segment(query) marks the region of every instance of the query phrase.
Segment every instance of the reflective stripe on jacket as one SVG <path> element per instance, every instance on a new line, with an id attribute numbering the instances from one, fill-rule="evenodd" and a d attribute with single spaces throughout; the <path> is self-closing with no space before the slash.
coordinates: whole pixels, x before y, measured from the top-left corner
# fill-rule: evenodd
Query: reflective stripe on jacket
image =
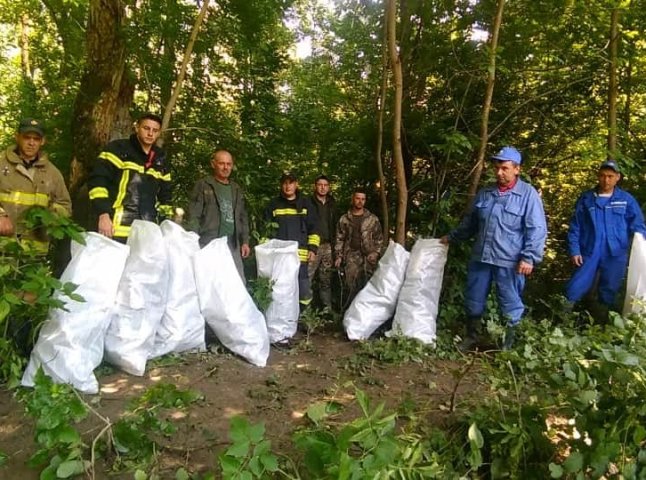
<path id="1" fill-rule="evenodd" d="M 274 222 L 279 225 L 273 237 L 282 240 L 290 240 L 299 242 L 299 248 L 298 252 L 301 262 L 308 262 L 308 251 L 316 253 L 320 242 L 320 238 L 318 230 L 318 219 L 313 206 L 308 199 L 297 193 L 295 200 L 287 200 L 282 195 L 272 199 L 265 212 L 264 217 L 267 222 Z"/>
<path id="2" fill-rule="evenodd" d="M 583 255 L 588 256 L 592 254 L 601 235 L 601 228 L 605 229 L 608 247 L 611 255 L 616 256 L 627 252 L 632 235 L 636 232 L 646 233 L 643 214 L 634 196 L 616 186 L 604 210 L 604 225 L 598 225 L 595 212 L 597 195 L 596 190 L 590 190 L 583 193 L 576 202 L 574 214 L 571 220 L 568 235 L 569 252 L 571 256 Z"/>
<path id="3" fill-rule="evenodd" d="M 534 265 L 542 261 L 547 232 L 546 221 L 542 201 L 537 191 L 527 183 L 518 178 L 515 187 L 503 193 L 499 193 L 497 185 L 486 186 L 478 192 L 471 208 L 458 227 L 449 234 L 450 241 L 463 241 L 475 236 L 475 242 L 472 251 L 472 260 L 490 264 L 501 267 L 515 267 L 521 259 Z"/>
<path id="4" fill-rule="evenodd" d="M 48 246 L 48 240 L 43 232 L 28 231 L 23 222 L 23 217 L 26 211 L 35 206 L 48 208 L 59 214 L 67 216 L 71 215 L 71 200 L 60 171 L 50 162 L 46 153 L 40 152 L 37 161 L 29 168 L 25 167 L 21 159 L 16 152 L 16 146 L 12 146 L 0 153 L 0 213 L 6 214 L 12 222 L 17 236 L 36 249 L 46 251 Z"/>
<path id="5" fill-rule="evenodd" d="M 99 155 L 95 167 L 88 180 L 89 196 L 93 211 L 98 215 L 108 213 L 111 217 L 114 229 L 114 236 L 123 238 L 128 237 L 133 220 L 139 219 L 156 222 L 159 212 L 166 212 L 170 209 L 171 195 L 171 183 L 170 168 L 164 151 L 154 145 L 149 154 L 144 152 L 136 135 L 132 134 L 129 139 L 121 139 L 110 142 Z"/>

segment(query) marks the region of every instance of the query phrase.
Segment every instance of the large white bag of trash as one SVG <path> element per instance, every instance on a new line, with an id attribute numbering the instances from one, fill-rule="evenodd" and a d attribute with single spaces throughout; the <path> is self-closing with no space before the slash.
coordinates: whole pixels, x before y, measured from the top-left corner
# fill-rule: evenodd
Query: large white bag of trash
<path id="1" fill-rule="evenodd" d="M 298 254 L 298 242 L 274 239 L 255 247 L 258 277 L 270 278 L 273 283 L 272 290 L 272 301 L 265 313 L 270 342 L 274 343 L 293 337 L 296 332 L 300 310 L 299 305 L 299 294 L 298 281 L 300 265 Z"/>
<path id="2" fill-rule="evenodd" d="M 628 270 L 627 279 L 626 294 L 623 311 L 624 315 L 632 313 L 640 313 L 646 311 L 646 240 L 641 233 L 636 233 L 633 238 Z"/>
<path id="3" fill-rule="evenodd" d="M 173 352 L 182 352 L 190 350 L 205 350 L 205 321 L 200 310 L 192 261 L 192 256 L 199 251 L 199 236 L 193 232 L 187 232 L 181 225 L 166 219 L 160 226 L 164 241 L 167 246 L 169 270 L 168 292 L 165 309 L 161 322 L 157 329 L 154 346 L 149 358 L 155 358 Z"/>
<path id="4" fill-rule="evenodd" d="M 380 260 L 377 269 L 365 287 L 358 293 L 345 313 L 343 322 L 346 333 L 350 340 L 360 340 L 369 338 L 374 332 L 378 328 L 393 316 L 396 307 L 399 294 L 403 284 L 410 255 L 401 245 L 391 241 L 386 251 Z"/>
<path id="5" fill-rule="evenodd" d="M 156 332 L 164 312 L 168 287 L 168 265 L 167 250 L 159 226 L 152 222 L 135 220 L 132 225 L 127 242 L 131 249 L 119 285 L 111 321 L 105 340 L 105 357 L 107 361 L 133 375 L 140 376 L 144 374 L 146 362 L 153 348 Z"/>
<path id="6" fill-rule="evenodd" d="M 130 248 L 96 233 L 85 233 L 85 246 L 73 241 L 71 249 L 72 258 L 61 278 L 61 282 L 71 282 L 79 286 L 74 292 L 83 297 L 84 301 L 72 300 L 56 292 L 56 298 L 65 302 L 65 309 L 52 309 L 47 320 L 43 325 L 22 380 L 23 386 L 33 386 L 36 372 L 39 366 L 57 383 L 69 383 L 82 392 L 92 394 L 98 393 L 99 386 L 93 371 L 102 362 L 105 335 L 108 327 L 119 283 Z"/>
<path id="7" fill-rule="evenodd" d="M 436 322 L 444 269 L 447 260 L 448 246 L 441 244 L 439 239 L 420 239 L 415 244 L 412 249 L 404 283 L 400 292 L 392 328 L 388 335 L 400 335 L 415 338 L 427 344 L 434 344 L 436 337 Z"/>
<path id="8" fill-rule="evenodd" d="M 269 340 L 264 318 L 247 291 L 239 274 L 230 251 L 226 236 L 212 241 L 193 256 L 196 283 L 201 309 L 207 323 L 224 346 L 253 364 L 261 367 L 265 367 L 269 354 Z"/>

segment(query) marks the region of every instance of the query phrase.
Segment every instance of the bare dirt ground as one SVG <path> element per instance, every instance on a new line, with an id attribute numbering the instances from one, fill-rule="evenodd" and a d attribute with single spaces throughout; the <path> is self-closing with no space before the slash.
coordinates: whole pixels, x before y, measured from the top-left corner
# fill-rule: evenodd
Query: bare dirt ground
<path id="1" fill-rule="evenodd" d="M 307 342 L 302 336 L 296 347 L 290 350 L 272 349 L 267 368 L 255 367 L 229 354 L 215 353 L 188 354 L 178 358 L 152 363 L 143 377 L 134 377 L 117 370 L 100 376 L 101 394 L 87 399 L 100 414 L 114 421 L 125 411 L 129 400 L 140 395 L 147 388 L 159 382 L 172 383 L 181 388 L 197 389 L 205 398 L 186 410 L 186 416 L 175 419 L 178 429 L 170 439 L 162 439 L 157 468 L 160 478 L 175 478 L 174 473 L 181 465 L 191 472 L 216 471 L 217 455 L 227 444 L 230 417 L 243 414 L 252 422 L 265 422 L 267 435 L 275 451 L 292 454 L 291 438 L 294 431 L 308 423 L 304 413 L 313 402 L 324 400 L 333 400 L 346 406 L 338 419 L 342 421 L 354 419 L 358 412 L 354 399 L 355 385 L 365 391 L 375 403 L 385 402 L 390 410 L 396 409 L 403 401 L 415 402 L 417 412 L 425 412 L 433 422 L 442 421 L 452 397 L 459 400 L 473 388 L 473 379 L 465 378 L 456 390 L 456 373 L 465 363 L 435 360 L 400 365 L 386 364 L 374 360 L 357 362 L 357 346 L 347 341 L 340 332 L 315 335 Z M 0 480 L 26 480 L 38 478 L 38 473 L 24 464 L 36 448 L 33 437 L 33 419 L 24 415 L 22 406 L 9 391 L 0 391 L 0 451 L 9 455 L 7 464 L 0 468 Z M 99 430 L 98 421 L 86 420 L 79 428 L 89 443 Z M 96 478 L 133 478 L 132 472 L 124 474 L 104 472 Z"/>

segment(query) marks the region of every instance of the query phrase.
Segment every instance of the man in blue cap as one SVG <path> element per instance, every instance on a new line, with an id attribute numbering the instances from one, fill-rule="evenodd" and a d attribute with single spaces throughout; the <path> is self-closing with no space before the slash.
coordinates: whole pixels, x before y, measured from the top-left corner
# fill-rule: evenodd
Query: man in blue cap
<path id="1" fill-rule="evenodd" d="M 457 228 L 440 239 L 445 244 L 463 241 L 475 237 L 471 259 L 468 265 L 465 304 L 467 319 L 467 330 L 465 338 L 459 348 L 463 351 L 472 350 L 478 344 L 478 332 L 492 283 L 495 283 L 499 306 L 507 324 L 503 349 L 508 350 L 513 346 L 517 327 L 524 311 L 524 305 L 521 298 L 526 278 L 542 259 L 547 231 L 542 201 L 537 191 L 530 185 L 519 178 L 522 160 L 521 152 L 507 145 L 491 158 L 496 176 L 496 184 L 484 187 L 478 192 L 470 209 Z"/>
<path id="2" fill-rule="evenodd" d="M 593 189 L 584 192 L 577 201 L 568 234 L 569 254 L 576 269 L 566 288 L 566 297 L 571 304 L 575 303 L 591 290 L 596 280 L 598 280 L 597 294 L 598 300 L 602 307 L 601 320 L 606 321 L 608 309 L 614 307 L 618 291 L 621 287 L 626 269 L 631 238 L 636 231 L 646 235 L 643 213 L 634 197 L 617 186 L 621 178 L 621 173 L 616 161 L 608 160 L 600 165 L 598 173 L 598 185 Z"/>

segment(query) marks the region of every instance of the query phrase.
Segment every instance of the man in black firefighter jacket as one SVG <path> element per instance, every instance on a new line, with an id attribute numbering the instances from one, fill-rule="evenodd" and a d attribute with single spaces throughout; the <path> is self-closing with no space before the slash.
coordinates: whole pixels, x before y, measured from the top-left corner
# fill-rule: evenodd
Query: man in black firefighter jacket
<path id="1" fill-rule="evenodd" d="M 277 229 L 273 237 L 282 240 L 288 240 L 297 241 L 299 245 L 298 253 L 301 264 L 299 274 L 299 301 L 302 309 L 311 303 L 312 295 L 308 274 L 308 262 L 314 260 L 320 243 L 320 238 L 318 230 L 318 221 L 315 211 L 309 199 L 302 195 L 298 189 L 298 181 L 296 175 L 292 173 L 284 173 L 281 178 L 281 191 L 280 195 L 271 200 L 265 212 L 265 221 L 277 224 Z"/>
<path id="2" fill-rule="evenodd" d="M 148 113 L 139 118 L 135 127 L 135 133 L 128 138 L 111 141 L 98 156 L 95 167 L 88 180 L 90 202 L 93 210 L 98 217 L 98 233 L 121 242 L 126 242 L 133 221 L 139 219 L 156 222 L 158 218 L 158 211 L 169 217 L 172 213 L 170 205 L 171 197 L 170 166 L 164 151 L 155 145 L 161 131 L 161 118 L 154 114 Z"/>

